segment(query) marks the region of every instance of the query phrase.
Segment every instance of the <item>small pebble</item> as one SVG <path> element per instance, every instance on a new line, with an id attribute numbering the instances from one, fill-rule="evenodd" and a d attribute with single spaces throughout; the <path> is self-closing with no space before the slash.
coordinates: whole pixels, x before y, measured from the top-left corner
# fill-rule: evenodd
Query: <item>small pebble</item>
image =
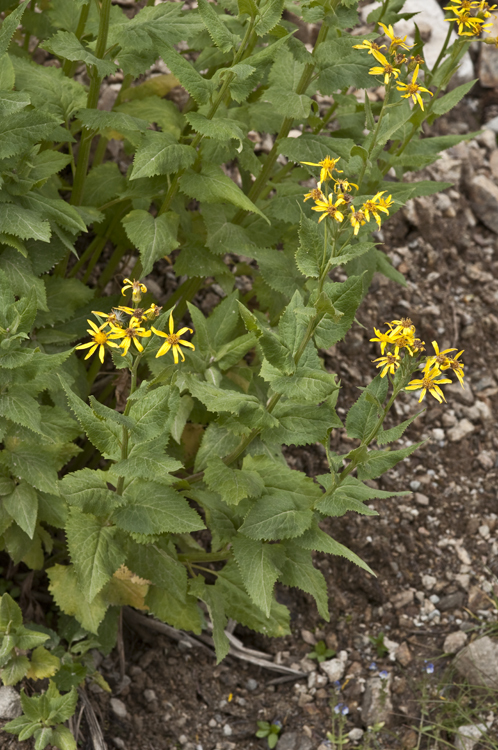
<path id="1" fill-rule="evenodd" d="M 362 729 L 360 728 L 353 728 L 348 734 L 348 738 L 352 741 L 358 741 L 362 739 L 364 733 Z"/>
<path id="2" fill-rule="evenodd" d="M 115 716 L 121 719 L 127 718 L 128 714 L 126 706 L 120 699 L 116 698 L 110 698 L 110 705 L 111 709 Z"/>
<path id="3" fill-rule="evenodd" d="M 152 689 L 146 689 L 143 694 L 145 699 L 148 703 L 150 703 L 157 700 L 157 696 L 154 690 Z"/>
<path id="4" fill-rule="evenodd" d="M 213 718 L 209 720 L 208 725 L 211 728 L 215 728 L 217 725 L 217 723 L 215 719 Z"/>
<path id="5" fill-rule="evenodd" d="M 225 724 L 223 727 L 223 734 L 226 736 L 231 736 L 233 732 L 233 731 L 230 725 L 229 724 Z"/>
<path id="6" fill-rule="evenodd" d="M 254 679 L 250 677 L 247 681 L 245 686 L 247 690 L 251 691 L 251 692 L 255 691 L 259 687 L 259 683 Z"/>
<path id="7" fill-rule="evenodd" d="M 421 482 L 417 480 L 412 480 L 409 485 L 411 490 L 415 492 L 420 489 L 421 485 Z"/>

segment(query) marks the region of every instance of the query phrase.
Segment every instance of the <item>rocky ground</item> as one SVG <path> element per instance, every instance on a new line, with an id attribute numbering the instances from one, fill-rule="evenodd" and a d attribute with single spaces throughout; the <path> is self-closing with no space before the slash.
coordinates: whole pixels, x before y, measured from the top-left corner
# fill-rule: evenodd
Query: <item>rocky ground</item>
<path id="1" fill-rule="evenodd" d="M 340 719 L 334 709 L 339 703 L 345 735 L 351 747 L 392 749 L 428 748 L 466 750 L 498 747 L 498 434 L 495 429 L 498 406 L 498 195 L 498 51 L 487 47 L 483 59 L 471 50 L 471 63 L 477 66 L 481 81 L 458 108 L 436 122 L 437 134 L 463 133 L 484 128 L 481 134 L 445 152 L 439 161 L 416 178 L 447 180 L 454 186 L 435 197 L 416 199 L 388 221 L 376 237 L 407 281 L 406 289 L 377 276 L 357 318 L 365 328 L 355 325 L 342 343 L 323 354 L 326 366 L 343 380 L 338 412 L 344 414 L 358 394 L 357 387 L 368 384 L 375 373 L 372 327 L 402 316 L 410 316 L 427 346 L 436 338 L 442 348 L 464 349 L 466 387 L 445 387 L 447 403 L 440 405 L 428 396 L 426 409 L 395 447 L 425 439 L 424 446 L 377 482 L 381 489 L 410 490 L 407 496 L 373 502 L 378 517 L 347 516 L 330 521 L 326 530 L 361 556 L 377 574 L 375 578 L 342 559 L 316 554 L 316 563 L 326 577 L 329 589 L 331 621 L 321 621 L 310 598 L 297 590 L 278 589 L 278 598 L 292 610 L 292 636 L 272 641 L 238 626 L 233 633 L 247 646 L 270 654 L 273 661 L 304 673 L 303 677 L 282 682 L 276 673 L 230 657 L 217 667 L 210 652 L 135 625 L 125 625 L 125 678 L 121 679 L 118 654 L 111 654 L 98 666 L 113 689 L 111 696 L 94 685 L 87 691 L 109 748 L 151 750 L 253 750 L 266 747 L 266 739 L 255 739 L 256 721 L 282 722 L 278 750 L 323 750 L 337 746 L 325 738 Z M 288 464 L 313 476 L 327 470 L 323 454 L 315 447 L 288 449 Z M 146 282 L 161 303 L 177 283 L 165 262 Z M 414 393 L 401 397 L 394 416 L 401 420 L 419 408 Z M 319 664 L 308 656 L 319 640 L 336 654 Z M 207 311 L 218 301 L 218 288 L 200 294 L 195 303 Z M 336 430 L 332 448 L 343 453 L 355 445 Z M 419 730 L 429 721 L 443 726 L 436 741 Z M 81 748 L 93 747 L 85 718 L 81 725 Z M 465 677 L 487 689 L 475 692 L 462 687 Z M 27 747 L 4 735 L 0 748 Z M 446 711 L 455 702 L 462 708 Z"/>

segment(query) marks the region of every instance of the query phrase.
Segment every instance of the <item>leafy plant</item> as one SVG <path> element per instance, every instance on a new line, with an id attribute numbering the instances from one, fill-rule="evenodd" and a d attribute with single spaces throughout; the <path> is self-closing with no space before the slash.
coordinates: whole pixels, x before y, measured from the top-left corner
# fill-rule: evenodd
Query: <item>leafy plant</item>
<path id="1" fill-rule="evenodd" d="M 382 658 L 387 655 L 389 651 L 387 647 L 384 643 L 384 633 L 380 632 L 377 636 L 369 636 L 369 640 L 375 648 L 376 652 L 378 658 Z"/>
<path id="2" fill-rule="evenodd" d="M 336 652 L 332 649 L 328 648 L 324 641 L 320 640 L 315 644 L 314 648 L 308 655 L 308 659 L 316 659 L 318 663 L 322 662 L 333 657 Z"/>
<path id="3" fill-rule="evenodd" d="M 312 51 L 295 36 L 297 26 L 286 18 L 283 0 L 226 0 L 221 4 L 200 0 L 197 7 L 183 11 L 181 3 L 148 4 L 131 17 L 109 1 L 52 0 L 51 4 L 5 0 L 0 43 L 0 544 L 14 563 L 32 569 L 36 586 L 47 576 L 55 608 L 55 632 L 25 626 L 9 593 L 2 596 L 2 678 L 5 685 L 42 676 L 53 678 L 46 694 L 23 698 L 24 716 L 8 725 L 8 731 L 47 744 L 73 747 L 63 724 L 74 708 L 77 685 L 88 676 L 101 681 L 87 657 L 88 648 L 111 649 L 116 641 L 121 607 L 128 604 L 187 631 L 211 627 L 219 660 L 229 651 L 225 627 L 228 617 L 270 636 L 289 633 L 289 611 L 274 598 L 275 582 L 298 587 L 315 598 L 321 616 L 328 621 L 327 585 L 311 559 L 314 550 L 340 555 L 372 573 L 358 556 L 320 529 L 321 520 L 351 512 L 375 516 L 367 501 L 405 493 L 375 490 L 366 484 L 418 449 L 416 444 L 389 451 L 383 447 L 400 439 L 412 418 L 386 431 L 382 425 L 397 395 L 407 387 L 440 399 L 448 371 L 464 383 L 461 356 L 441 352 L 425 357 L 410 320 L 392 321 L 387 332 L 374 331 L 381 346 L 380 371 L 349 411 L 344 428 L 357 446 L 341 457 L 330 451 L 330 432 L 344 427 L 335 410 L 340 384 L 318 354 L 345 338 L 376 271 L 403 285 L 405 281 L 369 235 L 410 198 L 448 188 L 450 183 L 404 180 L 404 175 L 434 162 L 441 151 L 474 134 L 423 138 L 423 125 L 452 109 L 471 87 L 472 82 L 444 92 L 472 38 L 447 39 L 432 71 L 423 63 L 423 44 L 417 33 L 413 48 L 393 36 L 391 25 L 402 16 L 400 0 L 386 0 L 369 17 L 376 31 L 362 39 L 352 32 L 358 20 L 355 0 L 298 0 L 287 5 L 295 16 L 320 28 Z M 315 481 L 286 465 L 282 446 L 322 443 L 330 470 Z M 176 287 L 162 309 L 149 292 L 149 275 L 165 257 L 171 265 Z M 109 110 L 98 108 L 102 82 L 117 72 L 122 84 Z M 198 305 L 207 287 L 222 299 L 206 317 Z M 144 76 L 159 57 L 170 72 L 153 77 Z M 385 98 L 371 103 L 367 92 L 384 81 Z M 259 133 L 271 137 L 268 153 L 254 149 Z M 483 23 L 459 19 L 462 33 Z M 315 95 L 332 98 L 324 112 Z M 386 33 L 389 47 L 371 41 Z"/>
<path id="4" fill-rule="evenodd" d="M 271 723 L 264 721 L 257 721 L 258 729 L 256 733 L 256 737 L 261 738 L 267 738 L 268 747 L 272 750 L 277 745 L 282 726 L 281 722 L 277 721 Z"/>

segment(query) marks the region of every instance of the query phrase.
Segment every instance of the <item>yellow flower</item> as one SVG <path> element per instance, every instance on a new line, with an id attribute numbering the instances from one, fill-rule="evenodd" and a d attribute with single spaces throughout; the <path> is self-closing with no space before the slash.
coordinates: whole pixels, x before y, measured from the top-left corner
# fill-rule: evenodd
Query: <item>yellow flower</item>
<path id="1" fill-rule="evenodd" d="M 337 162 L 340 160 L 340 157 L 335 159 L 330 157 L 331 156 L 327 156 L 320 162 L 316 163 L 306 162 L 304 161 L 299 163 L 313 166 L 317 166 L 321 167 L 320 178 L 320 183 L 326 181 L 329 177 L 332 178 L 332 171 L 342 172 L 342 170 L 337 170 L 336 167 Z"/>
<path id="2" fill-rule="evenodd" d="M 171 311 L 169 319 L 169 333 L 165 333 L 157 330 L 153 327 L 150 328 L 155 334 L 166 339 L 165 343 L 160 348 L 156 355 L 156 358 L 162 356 L 168 352 L 171 347 L 173 350 L 174 361 L 177 365 L 179 360 L 178 354 L 181 356 L 182 361 L 186 361 L 179 344 L 195 350 L 195 346 L 190 342 L 180 339 L 181 335 L 188 331 L 192 334 L 193 330 L 187 327 L 182 328 L 176 333 L 174 333 L 174 328 L 173 311 Z"/>
<path id="3" fill-rule="evenodd" d="M 413 351 L 414 338 L 413 334 L 403 334 L 393 334 L 393 341 L 395 348 L 395 353 L 398 353 L 400 349 L 405 348 L 413 357 L 414 349 Z"/>
<path id="4" fill-rule="evenodd" d="M 378 193 L 374 198 L 376 201 L 379 210 L 384 210 L 387 214 L 389 209 L 390 209 L 394 202 L 391 195 L 386 198 L 381 197 L 383 193 Z"/>
<path id="5" fill-rule="evenodd" d="M 463 380 L 464 376 L 463 370 L 464 366 L 463 362 L 457 361 L 463 352 L 463 349 L 454 357 L 450 359 L 447 367 L 441 369 L 451 369 L 454 373 L 458 379 L 462 387 L 465 388 Z"/>
<path id="6" fill-rule="evenodd" d="M 365 215 L 367 222 L 370 220 L 370 213 L 374 218 L 380 229 L 381 223 L 381 218 L 378 212 L 381 211 L 389 215 L 389 212 L 386 203 L 391 197 L 391 196 L 385 201 L 383 201 L 382 196 L 387 191 L 383 191 L 377 193 L 372 199 L 368 200 L 362 205 L 361 209 Z"/>
<path id="7" fill-rule="evenodd" d="M 128 353 L 132 340 L 134 343 L 136 348 L 139 352 L 143 352 L 143 347 L 138 337 L 147 337 L 151 336 L 151 332 L 141 327 L 138 321 L 132 318 L 129 322 L 128 327 L 124 329 L 114 326 L 111 327 L 111 331 L 110 338 L 115 339 L 123 339 L 119 345 L 119 347 L 124 349 L 122 356 L 124 356 Z"/>
<path id="8" fill-rule="evenodd" d="M 85 361 L 94 353 L 97 348 L 99 348 L 99 359 L 103 364 L 105 352 L 105 345 L 112 347 L 117 347 L 117 345 L 109 341 L 109 335 L 101 329 L 108 323 L 105 323 L 98 328 L 92 320 L 86 320 L 91 327 L 91 329 L 87 329 L 88 333 L 92 336 L 92 341 L 88 343 L 82 344 L 75 347 L 78 350 L 90 348 L 90 350 L 85 357 Z"/>
<path id="9" fill-rule="evenodd" d="M 456 17 L 446 18 L 445 21 L 450 22 L 455 21 L 458 25 L 458 34 L 462 36 L 471 36 L 478 35 L 481 31 L 491 28 L 492 24 L 490 23 L 486 24 L 485 19 L 470 15 L 470 12 L 453 8 Z M 470 31 L 466 31 L 467 27 Z"/>
<path id="10" fill-rule="evenodd" d="M 496 10 L 498 6 L 494 5 L 490 6 L 485 0 L 481 0 L 478 5 L 477 12 L 478 14 L 482 13 L 485 19 L 492 17 L 492 11 Z"/>
<path id="11" fill-rule="evenodd" d="M 120 308 L 113 309 L 111 313 L 106 313 L 98 311 L 92 311 L 92 313 L 98 316 L 105 321 L 104 325 L 112 325 L 119 326 L 124 320 L 123 316 L 121 316 L 119 312 Z"/>
<path id="12" fill-rule="evenodd" d="M 449 0 L 457 6 L 461 6 L 459 8 L 452 5 L 443 7 L 445 10 L 449 10 L 452 12 L 457 12 L 458 10 L 462 11 L 469 11 L 474 8 L 476 8 L 480 3 L 475 0 Z"/>
<path id="13" fill-rule="evenodd" d="M 354 229 L 354 233 L 355 237 L 358 234 L 360 227 L 364 225 L 367 221 L 365 215 L 362 210 L 355 211 L 355 209 L 352 205 L 350 208 L 352 212 L 350 219 L 351 224 Z"/>
<path id="14" fill-rule="evenodd" d="M 312 210 L 323 213 L 322 214 L 318 221 L 319 223 L 328 216 L 340 224 L 344 218 L 344 214 L 339 210 L 339 206 L 345 202 L 341 197 L 337 198 L 332 192 L 327 198 L 323 197 L 323 200 L 317 200 L 316 205 L 312 207 Z M 337 199 L 336 203 L 333 202 L 336 197 Z"/>
<path id="15" fill-rule="evenodd" d="M 407 335 L 413 338 L 415 330 L 415 327 L 410 318 L 402 318 L 400 319 L 391 321 L 391 322 L 386 324 L 391 327 L 393 336 L 397 334 L 405 336 Z"/>
<path id="16" fill-rule="evenodd" d="M 304 201 L 306 201 L 311 198 L 312 200 L 316 201 L 322 199 L 324 199 L 324 196 L 320 188 L 315 188 L 311 190 L 311 191 L 304 195 Z"/>
<path id="17" fill-rule="evenodd" d="M 358 185 L 351 183 L 345 178 L 343 179 L 335 179 L 334 182 L 335 182 L 334 187 L 334 192 L 343 194 L 341 193 L 350 192 L 354 188 L 358 191 Z"/>
<path id="18" fill-rule="evenodd" d="M 407 35 L 406 34 L 403 38 L 397 37 L 394 34 L 393 26 L 391 25 L 387 26 L 381 22 L 379 22 L 379 25 L 383 30 L 385 34 L 391 41 L 390 47 L 390 51 L 394 51 L 399 47 L 403 49 L 408 50 L 412 48 L 406 44 Z"/>
<path id="19" fill-rule="evenodd" d="M 419 339 L 414 339 L 410 346 L 414 353 L 417 353 L 425 351 L 425 342 L 424 342 Z"/>
<path id="20" fill-rule="evenodd" d="M 378 45 L 368 40 L 363 40 L 363 43 L 358 45 L 353 45 L 353 48 L 358 49 L 364 49 L 368 50 L 368 54 L 373 54 L 376 52 L 380 52 L 381 49 L 386 49 L 386 45 Z"/>
<path id="21" fill-rule="evenodd" d="M 411 97 L 414 104 L 418 101 L 423 112 L 424 110 L 424 104 L 419 92 L 424 92 L 428 93 L 432 96 L 433 95 L 427 88 L 423 87 L 416 83 L 419 69 L 419 65 L 417 65 L 413 73 L 411 82 L 407 84 L 408 83 L 397 82 L 396 87 L 398 91 L 404 91 L 401 98 L 409 98 Z"/>
<path id="22" fill-rule="evenodd" d="M 423 390 L 419 399 L 419 404 L 425 396 L 427 391 L 441 404 L 445 400 L 444 395 L 440 387 L 442 384 L 451 383 L 451 379 L 438 379 L 441 374 L 438 368 L 434 368 L 434 369 L 424 374 L 423 378 L 412 380 L 405 388 L 405 390 Z"/>
<path id="23" fill-rule="evenodd" d="M 163 306 L 159 306 L 154 303 L 151 304 L 151 305 L 144 313 L 148 320 L 153 320 L 159 316 L 161 312 Z"/>
<path id="24" fill-rule="evenodd" d="M 381 354 L 384 354 L 385 349 L 387 345 L 393 345 L 394 341 L 391 335 L 392 332 L 390 331 L 384 333 L 380 331 L 374 327 L 374 332 L 376 335 L 376 337 L 370 339 L 370 341 L 375 342 L 379 342 L 381 347 Z"/>
<path id="25" fill-rule="evenodd" d="M 386 355 L 372 361 L 380 363 L 375 366 L 378 368 L 383 367 L 379 377 L 383 378 L 389 371 L 391 375 L 394 375 L 395 371 L 399 366 L 401 361 L 399 354 L 395 353 L 389 353 Z"/>
<path id="26" fill-rule="evenodd" d="M 433 340 L 432 344 L 436 354 L 428 357 L 426 362 L 423 368 L 424 372 L 430 370 L 434 367 L 437 367 L 441 370 L 447 369 L 450 365 L 450 358 L 446 356 L 449 352 L 456 351 L 456 348 L 451 348 L 446 350 L 440 351 L 437 342 Z"/>
<path id="27" fill-rule="evenodd" d="M 144 320 L 147 320 L 146 311 L 141 308 L 133 308 L 125 306 L 120 306 L 116 309 L 132 316 L 129 323 L 138 323 L 139 326 Z"/>
<path id="28" fill-rule="evenodd" d="M 400 73 L 400 70 L 396 68 L 380 53 L 376 53 L 374 56 L 381 64 L 381 66 L 375 66 L 370 69 L 368 74 L 375 75 L 384 75 L 384 83 L 386 86 L 389 82 L 391 76 L 398 77 Z"/>
<path id="29" fill-rule="evenodd" d="M 122 294 L 125 295 L 126 290 L 132 288 L 132 302 L 140 302 L 143 293 L 144 295 L 147 291 L 147 287 L 143 284 L 136 280 L 130 281 L 132 280 L 126 278 L 123 282 L 124 286 L 122 288 Z"/>

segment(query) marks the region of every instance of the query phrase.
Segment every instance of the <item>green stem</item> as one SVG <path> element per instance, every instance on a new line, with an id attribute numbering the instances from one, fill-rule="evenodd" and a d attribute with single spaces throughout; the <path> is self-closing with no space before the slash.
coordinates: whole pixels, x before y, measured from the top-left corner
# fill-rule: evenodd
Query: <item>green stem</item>
<path id="1" fill-rule="evenodd" d="M 445 54 L 449 43 L 450 42 L 451 34 L 453 30 L 454 22 L 450 22 L 448 25 L 448 29 L 446 37 L 437 59 L 433 67 L 428 76 L 428 82 L 424 85 L 428 86 L 435 74 Z"/>
<path id="2" fill-rule="evenodd" d="M 102 239 L 101 235 L 97 235 L 91 242 L 76 263 L 71 269 L 67 277 L 73 277 L 77 274 L 80 269 L 89 259 L 92 255 L 95 249 L 98 244 Z"/>
<path id="3" fill-rule="evenodd" d="M 117 246 L 99 279 L 97 285 L 97 289 L 100 293 L 105 288 L 106 284 L 110 281 L 123 257 L 130 248 L 126 245 L 122 244 Z"/>
<path id="4" fill-rule="evenodd" d="M 92 168 L 99 166 L 102 162 L 105 155 L 106 150 L 109 140 L 104 136 L 100 136 L 95 150 L 94 155 L 92 162 Z"/>
<path id="5" fill-rule="evenodd" d="M 371 140 L 367 153 L 368 154 L 367 158 L 363 163 L 359 178 L 358 179 L 358 194 L 361 194 L 363 181 L 368 162 L 375 146 L 385 112 L 388 105 L 394 79 L 391 78 L 387 86 L 384 100 Z"/>
<path id="6" fill-rule="evenodd" d="M 87 172 L 90 152 L 93 139 L 93 132 L 83 127 L 80 143 L 76 172 L 71 199 L 71 205 L 81 205 L 81 203 Z M 99 28 L 95 52 L 96 58 L 103 59 L 106 50 L 110 18 L 111 0 L 102 0 L 99 24 Z M 91 81 L 87 101 L 87 109 L 97 109 L 102 79 L 99 75 L 97 68 L 93 66 L 90 77 Z"/>
<path id="7" fill-rule="evenodd" d="M 136 390 L 137 381 L 138 367 L 143 353 L 139 353 L 136 357 L 131 370 L 131 380 L 130 391 L 124 412 L 124 416 L 128 416 L 132 403 L 130 398 Z M 124 425 L 122 428 L 121 457 L 122 461 L 128 459 L 129 431 Z M 124 477 L 120 476 L 117 483 L 116 492 L 118 495 L 122 495 L 124 487 Z"/>
<path id="8" fill-rule="evenodd" d="M 198 564 L 216 562 L 221 562 L 229 559 L 231 555 L 231 551 L 208 553 L 204 551 L 197 552 L 192 552 L 185 554 L 178 554 L 178 562 L 186 562 Z"/>
<path id="9" fill-rule="evenodd" d="M 102 252 L 104 249 L 107 242 L 115 231 L 116 226 L 127 209 L 128 207 L 124 206 L 114 214 L 105 233 L 101 239 L 101 242 L 97 244 L 87 267 L 83 280 L 85 284 L 88 282 L 89 277 L 100 257 Z"/>
<path id="10" fill-rule="evenodd" d="M 92 386 L 96 377 L 99 372 L 101 367 L 101 363 L 99 358 L 96 351 L 95 355 L 87 372 L 87 380 L 90 390 Z"/>

